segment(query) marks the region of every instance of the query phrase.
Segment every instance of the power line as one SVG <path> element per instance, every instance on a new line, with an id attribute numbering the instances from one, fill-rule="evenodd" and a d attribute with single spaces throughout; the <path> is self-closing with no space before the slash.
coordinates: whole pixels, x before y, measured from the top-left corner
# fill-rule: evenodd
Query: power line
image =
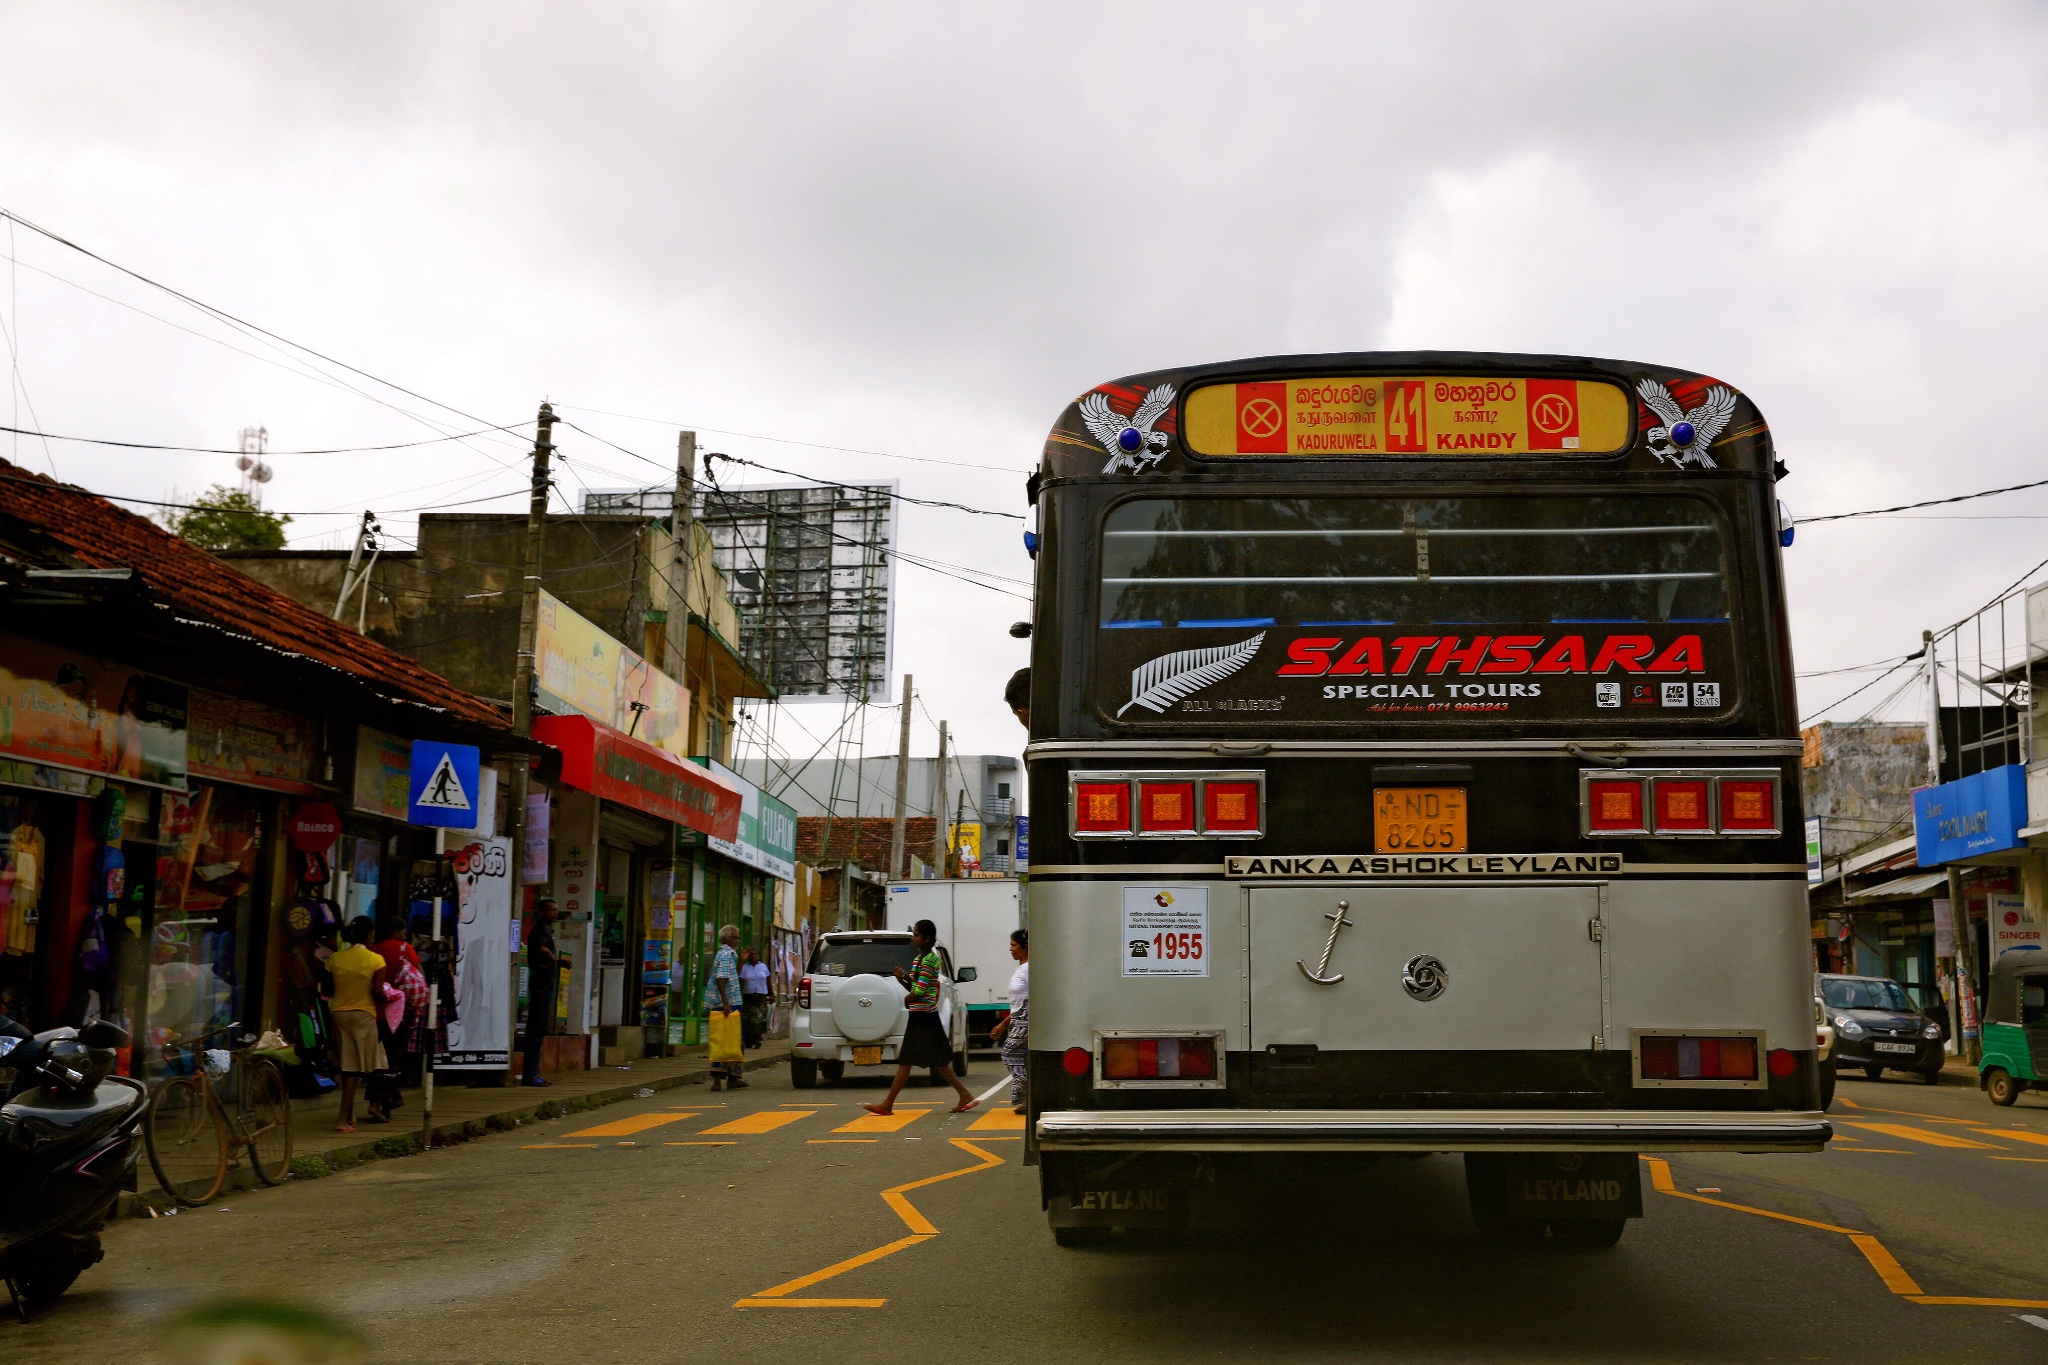
<path id="1" fill-rule="evenodd" d="M 1794 518 L 1794 525 L 1804 525 L 1858 518 L 1880 516 L 1923 508 L 1950 504 L 2048 486 L 2048 478 L 2000 488 L 1882 508 L 1835 514 Z"/>
<path id="2" fill-rule="evenodd" d="M 50 440 L 141 450 L 220 454 L 245 454 L 241 449 L 212 448 L 175 444 L 144 443 L 103 438 L 64 435 L 0 424 L 0 432 L 34 436 Z M 511 431 L 524 423 L 493 427 L 410 442 L 382 445 L 264 452 L 274 456 L 309 456 L 383 452 L 463 440 L 493 432 Z"/>
<path id="3" fill-rule="evenodd" d="M 654 418 L 568 404 L 556 404 L 558 408 L 583 411 L 682 429 L 689 429 L 786 445 L 995 472 L 1022 476 L 1030 471 L 1004 466 L 997 466 L 858 448 L 710 427 L 697 423 Z"/>
<path id="4" fill-rule="evenodd" d="M 996 517 L 1022 521 L 1026 519 L 1022 514 L 985 509 L 950 501 L 924 499 L 869 485 L 850 485 L 781 469 L 755 461 L 718 452 L 707 452 L 707 459 L 715 458 L 802 480 L 823 487 L 840 490 L 878 491 L 897 501 L 939 509 L 955 510 L 977 515 Z"/>

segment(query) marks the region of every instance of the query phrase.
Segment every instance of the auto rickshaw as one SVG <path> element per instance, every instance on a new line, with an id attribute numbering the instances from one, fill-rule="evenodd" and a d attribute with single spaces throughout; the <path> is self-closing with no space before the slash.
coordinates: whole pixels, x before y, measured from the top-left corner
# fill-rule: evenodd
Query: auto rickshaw
<path id="1" fill-rule="evenodd" d="M 1981 1038 L 1980 1084 L 1994 1103 L 2010 1107 L 2025 1088 L 2041 1088 L 2048 1079 L 2048 953 L 2037 949 L 2015 949 L 2004 952 L 1992 966 Z"/>

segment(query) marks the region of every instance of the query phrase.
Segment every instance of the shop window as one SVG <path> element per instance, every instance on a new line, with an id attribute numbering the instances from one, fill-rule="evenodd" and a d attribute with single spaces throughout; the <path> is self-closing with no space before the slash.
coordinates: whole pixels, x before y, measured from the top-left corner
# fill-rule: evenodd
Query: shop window
<path id="1" fill-rule="evenodd" d="M 190 793 L 165 793 L 160 821 L 154 931 L 150 948 L 147 1009 L 153 1042 L 203 1033 L 244 1020 L 263 837 L 260 798 L 233 789 L 202 786 Z"/>
<path id="2" fill-rule="evenodd" d="M 30 793 L 0 792 L 0 1014 L 26 1022 L 32 1015 L 34 979 L 33 964 L 48 872 L 48 812 L 45 801 Z"/>

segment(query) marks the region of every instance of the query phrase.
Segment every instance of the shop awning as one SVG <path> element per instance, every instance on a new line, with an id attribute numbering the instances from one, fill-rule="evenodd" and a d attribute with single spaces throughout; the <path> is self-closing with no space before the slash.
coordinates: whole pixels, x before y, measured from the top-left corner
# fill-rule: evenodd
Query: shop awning
<path id="1" fill-rule="evenodd" d="M 1851 891 L 1848 898 L 1856 901 L 1924 896 L 1934 888 L 1947 885 L 1947 872 L 1934 872 L 1917 874 L 1888 881 L 1860 891 Z"/>
<path id="2" fill-rule="evenodd" d="M 743 800 L 740 792 L 706 769 L 582 715 L 535 717 L 531 737 L 557 749 L 563 754 L 562 781 L 599 797 L 727 841 L 737 836 Z"/>

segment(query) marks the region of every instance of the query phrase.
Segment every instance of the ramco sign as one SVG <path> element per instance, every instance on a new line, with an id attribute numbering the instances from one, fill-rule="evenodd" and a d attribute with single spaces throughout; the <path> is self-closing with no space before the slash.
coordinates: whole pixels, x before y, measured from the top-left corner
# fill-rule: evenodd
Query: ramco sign
<path id="1" fill-rule="evenodd" d="M 2019 830 L 2027 823 L 2024 765 L 2015 764 L 1999 767 L 1952 782 L 1916 791 L 1913 796 L 1918 862 L 1922 867 L 1932 867 L 2020 846 Z"/>

